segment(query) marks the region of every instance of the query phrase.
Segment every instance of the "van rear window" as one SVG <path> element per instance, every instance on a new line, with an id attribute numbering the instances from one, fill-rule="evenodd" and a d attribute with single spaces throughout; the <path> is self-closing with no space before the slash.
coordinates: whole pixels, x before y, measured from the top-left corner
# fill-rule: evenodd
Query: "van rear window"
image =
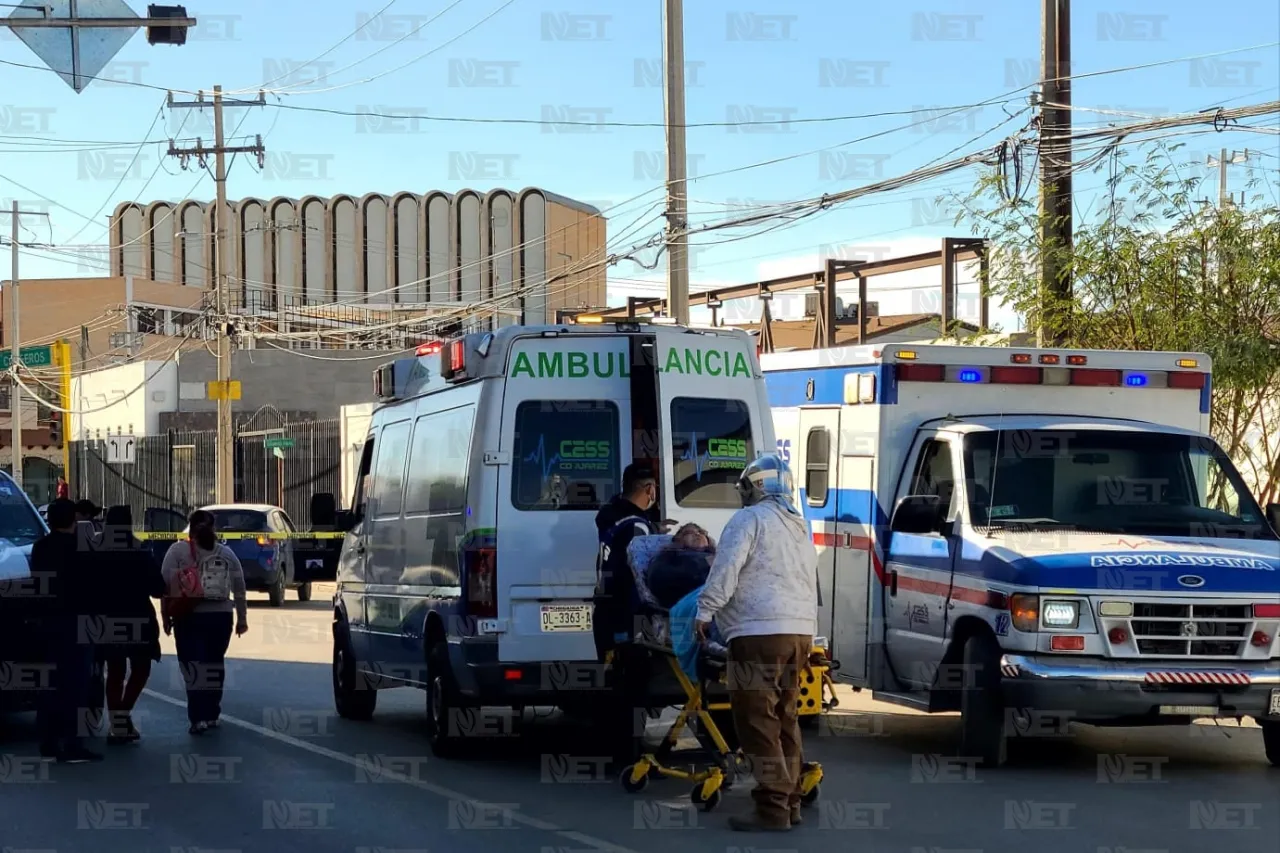
<path id="1" fill-rule="evenodd" d="M 619 415 L 615 404 L 605 401 L 525 401 L 517 407 L 512 465 L 512 503 L 518 509 L 528 511 L 596 510 L 620 491 L 620 461 L 618 453 Z"/>
<path id="2" fill-rule="evenodd" d="M 672 449 L 676 501 L 681 507 L 700 508 L 738 508 L 742 505 L 735 486 L 747 463 L 755 457 L 749 407 L 744 401 L 724 399 L 678 398 L 671 403 Z"/>

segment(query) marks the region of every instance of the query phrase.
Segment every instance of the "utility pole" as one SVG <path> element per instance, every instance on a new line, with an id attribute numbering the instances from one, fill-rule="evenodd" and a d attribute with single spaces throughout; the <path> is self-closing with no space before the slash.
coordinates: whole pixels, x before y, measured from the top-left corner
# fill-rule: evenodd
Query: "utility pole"
<path id="1" fill-rule="evenodd" d="M 689 262 L 687 228 L 687 170 L 683 14 L 683 0 L 664 0 L 665 111 L 667 162 L 666 246 L 668 259 L 667 300 L 669 314 L 679 324 L 689 324 Z"/>
<path id="2" fill-rule="evenodd" d="M 1072 186 L 1070 0 L 1042 0 L 1042 85 L 1040 109 L 1040 205 L 1042 256 L 1041 261 L 1041 318 L 1037 332 L 1039 346 L 1060 345 L 1065 339 L 1071 311 L 1072 284 L 1070 268 L 1073 239 L 1073 191 Z"/>
<path id="3" fill-rule="evenodd" d="M 7 212 L 11 218 L 10 246 L 11 252 L 11 277 L 8 296 L 12 306 L 11 331 L 6 342 L 11 352 L 11 367 L 14 377 L 11 381 L 10 412 L 12 439 L 12 478 L 19 488 L 23 488 L 22 389 L 16 380 L 18 370 L 21 366 L 20 341 L 19 268 L 19 240 L 20 218 L 24 215 L 49 217 L 46 212 L 21 210 L 15 200 L 9 211 L 0 211 L 0 215 Z"/>
<path id="4" fill-rule="evenodd" d="M 217 390 L 216 500 L 221 503 L 234 503 L 234 442 L 231 399 L 232 335 L 227 289 L 228 269 L 227 250 L 229 243 L 227 237 L 226 154 L 244 153 L 255 154 L 261 167 L 264 162 L 265 151 L 260 134 L 252 146 L 229 146 L 225 145 L 223 109 L 225 105 L 241 107 L 266 105 L 265 93 L 260 92 L 258 98 L 252 101 L 228 101 L 223 98 L 221 86 L 214 86 L 211 106 L 214 112 L 215 141 L 213 148 L 207 148 L 199 138 L 194 148 L 178 148 L 171 139 L 168 154 L 179 158 L 184 169 L 188 167 L 191 156 L 196 157 L 201 167 L 207 168 L 207 156 L 213 153 L 215 160 L 215 179 L 217 192 L 214 216 L 215 309 L 217 316 Z M 210 106 L 201 92 L 195 102 L 177 102 L 169 95 L 169 108 L 189 108 L 200 109 Z"/>
<path id="5" fill-rule="evenodd" d="M 1228 166 L 1238 164 L 1246 163 L 1251 156 L 1248 148 L 1241 152 L 1232 151 L 1229 156 L 1226 148 L 1221 148 L 1219 157 L 1215 160 L 1211 154 L 1207 159 L 1207 163 L 1210 167 L 1217 166 L 1219 170 L 1219 206 L 1221 210 L 1233 202 L 1228 190 Z"/>

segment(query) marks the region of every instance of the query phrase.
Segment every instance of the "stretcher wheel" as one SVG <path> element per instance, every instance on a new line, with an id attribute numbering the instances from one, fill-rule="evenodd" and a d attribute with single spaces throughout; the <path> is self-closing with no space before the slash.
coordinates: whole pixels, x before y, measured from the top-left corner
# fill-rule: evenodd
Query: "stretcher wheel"
<path id="1" fill-rule="evenodd" d="M 802 804 L 808 806 L 818 801 L 820 796 L 821 786 L 819 783 L 806 792 L 801 795 L 801 800 Z"/>
<path id="2" fill-rule="evenodd" d="M 798 721 L 799 727 L 803 730 L 813 730 L 817 728 L 821 714 L 807 714 L 798 716 Z"/>
<path id="3" fill-rule="evenodd" d="M 703 784 L 700 783 L 694 787 L 691 793 L 691 802 L 705 812 L 711 812 L 718 806 L 722 798 L 722 794 L 719 788 L 711 792 L 709 796 L 703 797 Z"/>
<path id="4" fill-rule="evenodd" d="M 629 765 L 621 773 L 620 780 L 623 787 L 628 793 L 639 793 L 646 789 L 649 783 L 650 774 L 646 771 L 644 775 L 640 777 L 638 781 L 633 779 L 635 769 L 635 765 Z"/>

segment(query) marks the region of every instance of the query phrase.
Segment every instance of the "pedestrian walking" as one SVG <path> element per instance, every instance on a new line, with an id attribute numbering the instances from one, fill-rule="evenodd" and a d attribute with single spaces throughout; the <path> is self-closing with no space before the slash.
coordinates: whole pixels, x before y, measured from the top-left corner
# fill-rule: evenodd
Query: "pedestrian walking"
<path id="1" fill-rule="evenodd" d="M 729 818 L 731 828 L 738 831 L 786 831 L 801 822 L 800 774 L 804 759 L 797 710 L 801 672 L 807 665 L 817 624 L 818 595 L 817 556 L 806 521 L 792 502 L 793 481 L 789 466 L 776 454 L 765 454 L 745 467 L 737 486 L 744 506 L 726 524 L 707 582 L 697 600 L 697 633 L 706 638 L 713 620 L 729 644 L 728 686 L 735 730 L 756 779 L 754 814 Z"/>
<path id="2" fill-rule="evenodd" d="M 68 482 L 63 477 L 59 476 L 56 482 L 55 499 L 69 499 L 70 495 Z"/>
<path id="3" fill-rule="evenodd" d="M 105 514 L 103 535 L 95 555 L 95 579 L 102 592 L 101 605 L 105 611 L 104 638 L 99 644 L 99 658 L 105 666 L 105 701 L 110 723 L 108 743 L 117 744 L 141 739 L 131 714 L 150 677 L 153 663 L 161 660 L 160 629 L 152 599 L 164 596 L 165 586 L 158 562 L 134 535 L 131 506 L 123 505 L 110 507 Z"/>
<path id="4" fill-rule="evenodd" d="M 188 540 L 175 542 L 166 554 L 161 567 L 167 593 L 161 604 L 165 634 L 173 633 L 186 688 L 190 734 L 199 735 L 218 726 L 225 678 L 225 655 L 231 639 L 233 622 L 236 636 L 241 636 L 248 630 L 244 575 L 240 562 L 231 550 L 216 538 L 213 514 L 197 509 L 189 518 Z"/>
<path id="5" fill-rule="evenodd" d="M 80 549 L 76 529 L 76 508 L 69 499 L 57 499 L 48 506 L 50 532 L 33 544 L 30 559 L 32 577 L 45 594 L 40 600 L 40 628 L 45 661 L 52 666 L 51 683 L 43 685 L 37 710 L 41 757 L 65 763 L 82 763 L 101 760 L 102 756 L 88 749 L 84 743 L 84 733 L 91 701 L 89 696 L 94 663 L 94 649 L 86 628 L 94 609 L 92 580 L 88 565 L 89 553 Z"/>

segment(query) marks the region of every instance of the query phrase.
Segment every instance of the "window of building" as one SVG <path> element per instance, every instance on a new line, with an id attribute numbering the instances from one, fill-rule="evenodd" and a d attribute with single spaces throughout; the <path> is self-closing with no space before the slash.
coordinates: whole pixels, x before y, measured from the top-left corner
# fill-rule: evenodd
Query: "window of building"
<path id="1" fill-rule="evenodd" d="M 164 334 L 164 312 L 160 309 L 149 307 L 135 307 L 136 327 L 138 333 L 145 334 Z"/>
<path id="2" fill-rule="evenodd" d="M 422 513 L 445 514 L 462 512 L 466 505 L 466 490 L 474 415 L 474 408 L 466 407 L 419 417 L 415 425 L 409 464 L 410 476 L 406 487 L 405 514 Z"/>
<path id="3" fill-rule="evenodd" d="M 619 415 L 616 405 L 606 401 L 527 401 L 519 405 L 515 418 L 514 453 L 512 461 L 512 502 L 517 509 L 531 511 L 596 510 L 620 490 L 621 465 L 619 455 Z"/>
<path id="4" fill-rule="evenodd" d="M 380 434 L 377 461 L 372 484 L 373 512 L 374 517 L 396 516 L 400 514 L 402 505 L 405 465 L 411 423 L 406 420 L 386 426 Z"/>
<path id="5" fill-rule="evenodd" d="M 695 508 L 741 508 L 741 501 L 735 486 L 743 470 L 755 456 L 749 409 L 744 401 L 723 399 L 678 398 L 671 403 L 672 446 L 675 496 L 679 506 Z"/>

